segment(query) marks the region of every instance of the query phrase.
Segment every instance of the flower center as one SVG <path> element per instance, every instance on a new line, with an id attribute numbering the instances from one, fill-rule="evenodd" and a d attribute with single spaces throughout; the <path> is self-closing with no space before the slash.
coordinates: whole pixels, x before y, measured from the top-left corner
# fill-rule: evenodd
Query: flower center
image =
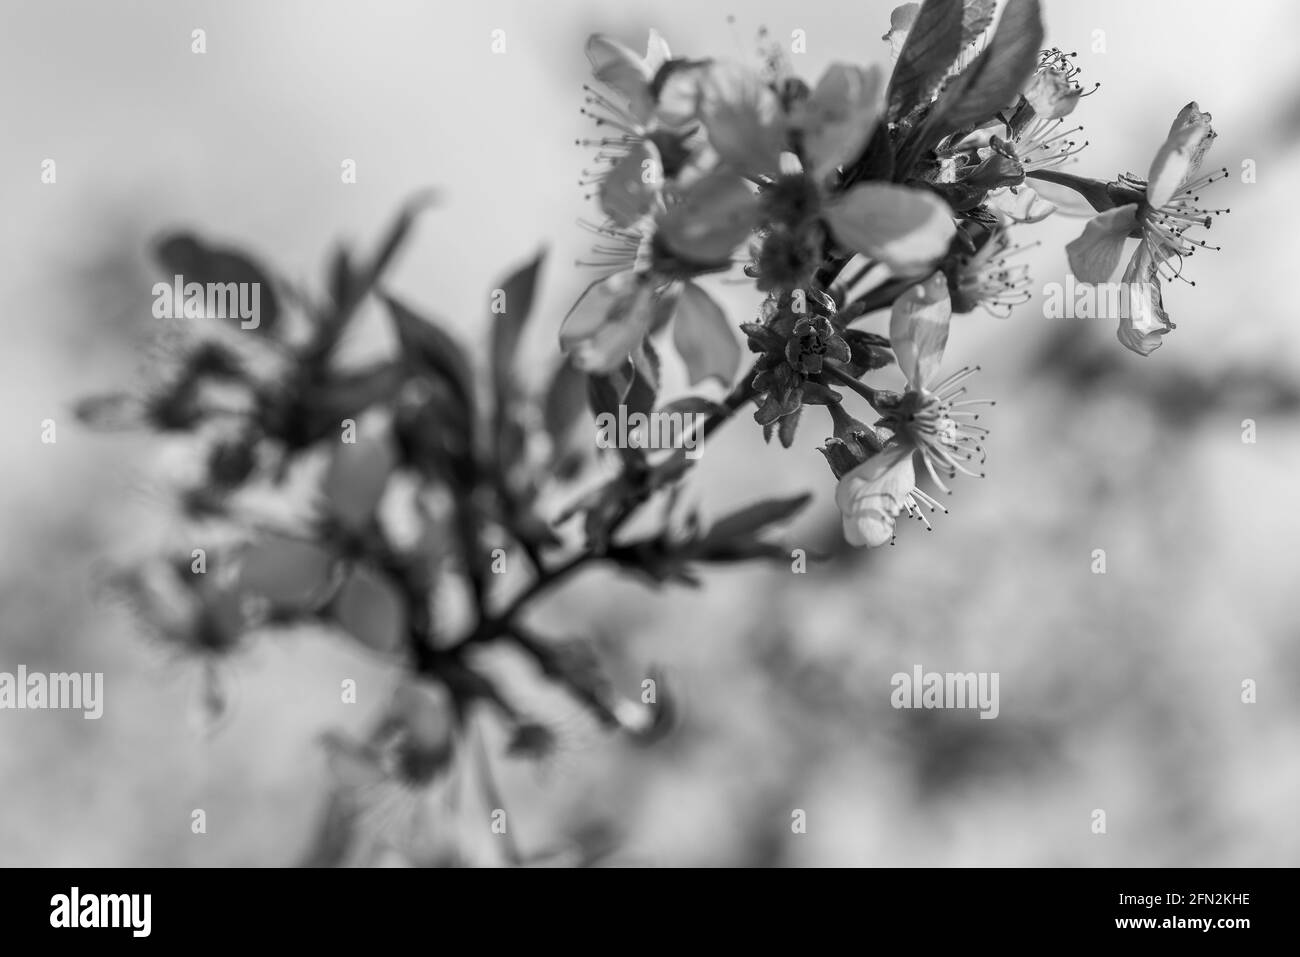
<path id="1" fill-rule="evenodd" d="M 1231 209 L 1211 209 L 1200 206 L 1199 190 L 1228 176 L 1228 167 L 1222 167 L 1186 183 L 1163 206 L 1156 208 L 1144 202 L 1139 214 L 1137 231 L 1151 252 L 1158 274 L 1165 280 L 1182 279 L 1193 287 L 1196 283 L 1182 276 L 1185 261 L 1199 249 L 1219 251 L 1221 247 L 1185 235 L 1188 230 L 1197 227 L 1207 229 L 1211 228 L 1215 216 L 1230 213 Z M 1145 198 L 1145 181 L 1126 174 L 1119 179 L 1122 185 L 1132 187 L 1140 184 Z"/>

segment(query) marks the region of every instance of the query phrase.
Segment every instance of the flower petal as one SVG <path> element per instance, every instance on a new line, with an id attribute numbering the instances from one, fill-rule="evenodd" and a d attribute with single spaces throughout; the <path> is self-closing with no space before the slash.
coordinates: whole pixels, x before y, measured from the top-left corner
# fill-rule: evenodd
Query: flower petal
<path id="1" fill-rule="evenodd" d="M 930 278 L 913 286 L 896 299 L 891 311 L 890 342 L 901 370 L 905 375 L 912 390 L 925 389 L 932 383 L 945 349 L 952 312 L 946 277 L 942 271 L 936 271 Z"/>
<path id="2" fill-rule="evenodd" d="M 671 57 L 671 52 L 666 41 L 658 31 L 651 28 L 648 35 L 646 54 L 644 60 L 645 66 L 651 78 Z"/>
<path id="3" fill-rule="evenodd" d="M 1048 120 L 1062 118 L 1074 110 L 1082 94 L 1081 87 L 1071 83 L 1062 69 L 1044 67 L 1036 71 L 1024 89 L 1023 94 L 1026 100 L 1040 119 Z"/>
<path id="4" fill-rule="evenodd" d="M 1147 200 L 1150 205 L 1157 208 L 1167 204 L 1182 187 L 1196 176 L 1205 154 L 1216 135 L 1212 128 L 1210 114 L 1201 112 L 1193 101 L 1183 108 L 1171 126 L 1167 139 L 1158 151 L 1148 173 Z"/>
<path id="5" fill-rule="evenodd" d="M 632 116 L 639 122 L 645 123 L 654 112 L 654 99 L 650 87 L 654 73 L 640 56 L 622 43 L 602 34 L 592 34 L 587 41 L 586 52 L 592 67 L 594 77 L 611 88 L 623 97 Z"/>
<path id="6" fill-rule="evenodd" d="M 741 347 L 737 336 L 721 307 L 700 287 L 688 281 L 683 287 L 676 314 L 673 333 L 674 345 L 686 364 L 691 386 L 709 377 L 718 379 L 724 386 L 729 385 L 735 375 L 741 359 Z"/>
<path id="7" fill-rule="evenodd" d="M 784 118 L 776 95 L 757 73 L 731 63 L 712 64 L 702 82 L 700 112 L 711 145 L 721 159 L 738 171 L 749 176 L 774 174 L 778 171 L 780 154 L 785 144 Z"/>
<path id="8" fill-rule="evenodd" d="M 880 38 L 889 42 L 891 46 L 891 57 L 896 62 L 906 42 L 909 33 L 919 13 L 920 4 L 916 2 L 908 2 L 897 7 L 891 12 L 890 23 L 890 30 Z"/>
<path id="9" fill-rule="evenodd" d="M 836 238 L 842 245 L 886 264 L 896 273 L 913 275 L 926 272 L 939 259 L 946 254 L 955 232 L 951 209 L 942 199 L 930 191 L 879 182 L 860 185 L 827 204 L 826 218 Z"/>
<path id="10" fill-rule="evenodd" d="M 624 363 L 645 338 L 656 316 L 659 297 L 649 277 L 639 277 L 632 290 L 614 301 L 606 315 L 605 321 L 587 337 L 572 343 L 571 350 L 575 367 L 589 374 L 606 374 Z"/>
<path id="11" fill-rule="evenodd" d="M 828 67 L 804 106 L 801 115 L 805 154 L 812 166 L 812 176 L 822 183 L 831 172 L 857 159 L 869 141 L 884 106 L 885 77 L 879 67 L 862 68 L 836 62 Z"/>
<path id="12" fill-rule="evenodd" d="M 877 547 L 893 539 L 897 515 L 903 508 L 906 497 L 916 485 L 911 446 L 893 445 L 854 468 L 841 478 L 836 488 L 836 503 L 842 515 L 843 531 L 847 542 L 854 547 Z"/>
<path id="13" fill-rule="evenodd" d="M 634 293 L 637 281 L 634 273 L 628 269 L 602 278 L 590 284 L 579 297 L 563 319 L 559 335 L 561 348 L 565 351 L 571 351 L 576 344 L 591 337 L 606 322 L 617 303 Z"/>
<path id="14" fill-rule="evenodd" d="M 1005 221 L 1016 223 L 1037 223 L 1051 215 L 1058 207 L 1040 196 L 1036 188 L 1024 184 L 1015 188 L 1006 187 L 994 190 L 986 195 L 985 204 Z"/>
<path id="15" fill-rule="evenodd" d="M 1090 283 L 1109 282 L 1119 264 L 1126 239 L 1136 223 L 1137 204 L 1127 204 L 1107 211 L 1096 216 L 1087 223 L 1082 234 L 1065 247 L 1072 273 L 1078 281 Z"/>
<path id="16" fill-rule="evenodd" d="M 704 176 L 685 190 L 680 197 L 659 219 L 656 237 L 672 253 L 701 266 L 713 267 L 726 263 L 738 245 L 743 242 L 755 225 L 758 211 L 758 197 L 744 179 L 727 169 L 720 169 Z"/>
<path id="17" fill-rule="evenodd" d="M 600 184 L 600 203 L 602 211 L 619 227 L 631 226 L 652 210 L 664 177 L 658 149 L 648 141 L 632 143 L 625 155 L 606 174 Z"/>
<path id="18" fill-rule="evenodd" d="M 1148 356 L 1160 346 L 1163 336 L 1174 327 L 1163 308 L 1160 283 L 1154 260 L 1147 246 L 1144 242 L 1132 258 L 1123 278 L 1127 295 L 1120 299 L 1123 306 L 1116 336 L 1124 346 L 1141 355 Z"/>

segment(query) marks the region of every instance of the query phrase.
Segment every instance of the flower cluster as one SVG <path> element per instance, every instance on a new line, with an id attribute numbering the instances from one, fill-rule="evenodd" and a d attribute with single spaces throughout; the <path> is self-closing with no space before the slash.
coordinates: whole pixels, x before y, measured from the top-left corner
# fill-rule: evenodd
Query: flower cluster
<path id="1" fill-rule="evenodd" d="M 951 317 L 981 309 L 1003 318 L 1030 298 L 1028 266 L 1016 258 L 1030 246 L 1011 235 L 1056 213 L 1061 188 L 1075 191 L 1099 212 L 1067 250 L 1071 269 L 1082 283 L 1107 283 L 1117 270 L 1126 239 L 1139 240 L 1122 278 L 1143 293 L 1125 300 L 1117 337 L 1127 348 L 1147 356 L 1173 326 L 1163 309 L 1160 281 L 1182 276 L 1183 261 L 1207 243 L 1187 234 L 1223 211 L 1201 207 L 1199 191 L 1227 172 L 1200 173 L 1213 133 L 1209 116 L 1191 103 L 1178 115 L 1145 180 L 1129 173 L 1106 183 L 1068 171 L 1087 144 L 1071 116 L 1098 85 L 1084 88 L 1076 54 L 1045 47 L 1038 0 L 1009 0 L 998 15 L 993 0 L 929 0 L 896 8 L 885 36 L 894 65 L 833 63 L 812 83 L 796 75 L 777 49 L 754 66 L 705 57 L 679 57 L 653 30 L 644 56 L 608 36 L 592 36 L 587 48 L 594 75 L 584 111 L 597 125 L 595 161 L 583 176 L 602 215 L 587 225 L 600 239 L 589 264 L 603 270 L 565 318 L 560 344 L 590 376 L 609 378 L 620 396 L 640 377 L 654 388 L 666 328 L 694 383 L 713 377 L 731 387 L 741 370 L 734 334 L 701 278 L 737 269 L 766 297 L 756 321 L 739 324 L 756 361 L 732 392 L 733 406 L 752 400 L 765 435 L 791 445 L 805 404 L 827 409 L 833 431 L 823 450 L 835 474 L 846 539 L 856 546 L 893 542 L 896 517 L 904 513 L 922 519 L 942 506 L 915 483 L 917 465 L 940 493 L 956 474 L 978 474 L 986 432 L 965 392 L 970 369 L 937 373 Z M 861 380 L 896 359 L 905 379 L 901 394 Z M 877 418 L 869 427 L 845 410 L 846 391 L 866 400 Z M 854 326 L 890 309 L 888 338 Z"/>
<path id="2" fill-rule="evenodd" d="M 501 807 L 485 747 L 466 747 L 487 714 L 510 755 L 545 759 L 564 747 L 565 723 L 536 705 L 539 687 L 600 729 L 651 738 L 671 726 L 674 696 L 653 677 L 621 690 L 605 674 L 594 644 L 579 634 L 541 634 L 528 619 L 533 601 L 593 565 L 633 574 L 653 586 L 699 583 L 701 567 L 791 556 L 769 533 L 808 504 L 809 495 L 755 502 L 707 522 L 678 494 L 703 442 L 747 408 L 766 439 L 791 447 L 801 422 L 826 413 L 823 453 L 834 476 L 845 540 L 855 547 L 893 543 L 900 515 L 928 524 L 954 477 L 983 475 L 982 401 L 966 394 L 977 367 L 942 368 L 952 318 L 980 309 L 1004 318 L 1031 296 L 1021 231 L 1055 214 L 1070 189 L 1097 212 L 1066 252 L 1079 281 L 1103 282 L 1121 270 L 1146 293 L 1125 299 L 1119 341 L 1147 356 L 1170 329 L 1160 284 L 1179 277 L 1219 211 L 1202 206 L 1201 191 L 1227 173 L 1201 171 L 1215 131 L 1195 102 L 1182 109 L 1145 175 L 1092 180 L 1069 171 L 1086 142 L 1071 118 L 1087 95 L 1073 54 L 1044 46 L 1038 0 L 928 0 L 896 8 L 884 37 L 893 66 L 834 63 L 810 84 L 771 49 L 761 66 L 677 55 L 652 31 L 644 55 L 604 35 L 586 44 L 594 75 L 584 97 L 595 157 L 582 179 L 600 213 L 585 225 L 597 239 L 586 265 L 599 271 L 560 327 L 561 360 L 542 367 L 519 348 L 541 278 L 541 254 L 492 291 L 487 362 L 477 362 L 451 331 L 384 289 L 390 265 L 410 234 L 417 207 L 405 209 L 370 257 L 337 252 L 319 294 L 285 282 L 248 254 L 182 234 L 157 246 L 160 273 L 213 289 L 253 287 L 261 313 L 248 325 L 222 325 L 194 301 L 139 389 L 82 401 L 77 414 L 94 428 L 143 428 L 189 451 L 174 487 L 178 520 L 163 545 L 128 561 L 110 580 L 165 646 L 200 661 L 209 680 L 254 639 L 302 625 L 346 636 L 395 668 L 397 693 L 370 736 L 327 738 L 338 781 L 313 862 L 349 861 L 392 852 L 418 864 L 473 860 L 449 824 L 462 776 L 477 770 L 491 809 Z M 620 441 L 607 455 L 586 414 L 617 423 L 676 416 L 680 447 Z M 361 362 L 346 345 L 364 308 L 377 308 L 390 320 L 391 353 Z M 660 401 L 662 357 L 672 350 L 695 386 L 712 379 L 725 394 Z M 719 276 L 751 286 L 762 303 L 734 326 L 709 287 Z M 494 659 L 522 657 L 532 689 L 504 680 Z M 226 694 L 210 685 L 203 706 L 219 712 Z M 501 842 L 509 861 L 524 862 L 512 841 Z"/>

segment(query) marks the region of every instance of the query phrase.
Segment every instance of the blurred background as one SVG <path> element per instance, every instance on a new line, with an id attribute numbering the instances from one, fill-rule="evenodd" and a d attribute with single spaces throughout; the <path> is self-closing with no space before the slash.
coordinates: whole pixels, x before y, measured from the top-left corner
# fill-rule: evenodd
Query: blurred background
<path id="1" fill-rule="evenodd" d="M 1034 300 L 1003 321 L 978 312 L 953 321 L 947 365 L 982 364 L 974 391 L 995 399 L 987 479 L 962 481 L 932 534 L 907 523 L 896 546 L 864 554 L 840 546 L 832 476 L 815 448 L 830 432 L 808 416 L 793 450 L 767 447 L 743 414 L 708 449 L 689 491 L 707 516 L 771 495 L 816 492 L 786 540 L 830 557 L 799 576 L 783 565 L 711 572 L 700 590 L 648 591 L 638 583 L 590 572 L 556 593 L 535 618 L 552 632 L 599 638 L 629 695 L 657 664 L 682 711 L 673 735 L 649 748 L 585 737 L 554 769 L 503 759 L 496 770 L 523 850 L 603 842 L 612 862 L 676 865 L 1300 865 L 1300 644 L 1292 597 L 1300 565 L 1300 510 L 1288 506 L 1300 463 L 1300 338 L 1288 287 L 1298 246 L 1287 230 L 1300 121 L 1300 67 L 1282 46 L 1300 27 L 1294 3 L 1045 0 L 1048 42 L 1078 52 L 1084 79 L 1103 84 L 1075 113 L 1091 143 L 1073 171 L 1099 177 L 1145 170 L 1178 108 L 1195 98 L 1220 132 L 1207 163 L 1230 168 L 1208 204 L 1233 209 L 1211 232 L 1224 251 L 1198 255 L 1165 303 L 1178 328 L 1149 360 L 1123 350 L 1110 321 L 1042 318 L 1042 285 L 1064 279 L 1064 248 L 1083 221 L 1059 217 L 1033 229 Z M 96 569 L 165 522 L 150 483 L 154 447 L 147 439 L 90 434 L 70 414 L 75 398 L 131 382 L 152 326 L 150 241 L 175 227 L 248 248 L 294 281 L 319 286 L 331 247 L 372 243 L 405 198 L 428 186 L 440 195 L 389 279 L 394 292 L 452 321 L 464 342 L 482 342 L 488 289 L 542 244 L 551 250 L 529 348 L 548 367 L 560 319 L 590 277 L 571 265 L 587 248 L 576 219 L 592 214 L 578 187 L 585 35 L 605 31 L 638 48 L 653 25 L 679 55 L 751 57 L 760 26 L 778 41 L 805 30 L 808 50 L 790 61 L 810 81 L 832 60 L 887 61 L 890 2 L 661 0 L 443 3 L 436 2 L 6 2 L 0 32 L 0 180 L 2 184 L 0 410 L 5 437 L 0 501 L 0 669 L 105 671 L 105 717 L 85 722 L 77 712 L 0 712 L 0 865 L 287 865 L 303 858 L 330 782 L 319 734 L 363 728 L 384 705 L 393 670 L 340 640 L 301 634 L 260 644 L 231 667 L 232 709 L 215 734 L 200 736 L 185 719 L 198 688 L 193 671 L 158 654 L 129 615 L 96 599 Z M 892 673 L 925 670 L 999 672 L 1002 713 L 992 722 L 967 711 L 896 711 L 888 705 Z M 757 293 L 715 282 L 737 323 L 753 316 Z M 341 679 L 359 681 L 359 704 L 339 703 Z M 190 833 L 191 809 L 207 811 L 208 834 Z M 1241 703 L 1242 680 L 1258 682 L 1258 703 Z M 40 443 L 45 418 L 58 423 L 57 444 Z M 1107 834 L 1091 833 L 1092 810 L 1106 810 Z M 791 833 L 792 810 L 807 812 L 807 834 Z M 41 183 L 42 160 L 57 161 L 57 183 Z M 192 30 L 206 30 L 207 53 L 191 53 Z M 356 184 L 340 182 L 345 159 L 356 160 Z M 1243 419 L 1256 421 L 1257 442 L 1242 443 Z M 1107 551 L 1106 575 L 1091 572 L 1097 548 Z M 1254 160 L 1258 181 L 1242 183 L 1242 161 Z M 504 30 L 505 53 L 492 53 L 492 31 Z"/>

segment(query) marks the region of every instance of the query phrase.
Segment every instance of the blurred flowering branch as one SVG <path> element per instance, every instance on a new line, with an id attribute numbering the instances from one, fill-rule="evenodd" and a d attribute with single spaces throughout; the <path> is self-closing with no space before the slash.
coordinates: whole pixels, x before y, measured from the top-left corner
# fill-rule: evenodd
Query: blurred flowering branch
<path id="1" fill-rule="evenodd" d="M 203 467 L 177 486 L 185 546 L 123 569 L 116 582 L 160 636 L 208 662 L 223 660 L 266 630 L 306 625 L 340 631 L 395 663 L 404 680 L 368 739 L 328 738 L 339 781 L 313 862 L 368 861 L 379 846 L 421 863 L 473 860 L 462 831 L 431 838 L 430 818 L 459 806 L 470 718 L 488 711 L 507 729 L 510 753 L 543 757 L 557 748 L 556 732 L 483 661 L 483 652 L 511 648 L 602 727 L 644 737 L 661 730 L 671 709 L 652 679 L 638 701 L 615 690 L 589 645 L 537 632 L 527 618 L 535 603 L 585 569 L 604 564 L 652 583 L 697 583 L 700 566 L 790 557 L 768 534 L 807 504 L 808 495 L 755 503 L 706 524 L 679 496 L 702 443 L 749 405 L 765 439 L 790 447 L 808 406 L 829 416 L 825 446 L 848 543 L 872 547 L 893 541 L 900 513 L 923 519 L 943 506 L 917 479 L 943 492 L 956 474 L 978 475 L 986 432 L 966 385 L 976 368 L 939 372 L 952 316 L 982 308 L 1001 316 L 1029 298 L 1029 278 L 1009 233 L 1054 213 L 1041 184 L 1076 191 L 1098 214 L 1067 250 L 1080 280 L 1105 283 L 1119 267 L 1126 240 L 1138 240 L 1123 277 L 1145 290 L 1120 315 L 1120 342 L 1147 356 L 1170 328 L 1159 289 L 1204 242 L 1184 234 L 1212 222 L 1196 192 L 1223 175 L 1199 170 L 1215 132 L 1195 103 L 1181 111 L 1144 179 L 1127 173 L 1107 183 L 1063 171 L 1084 146 L 1064 123 L 1085 95 L 1072 54 L 1045 48 L 1037 0 L 1008 0 L 998 17 L 990 0 L 929 0 L 895 9 L 888 34 L 894 70 L 835 63 L 810 87 L 772 46 L 760 66 L 674 56 L 654 31 L 644 56 L 600 34 L 586 46 L 595 73 L 583 109 L 596 125 L 595 161 L 583 176 L 600 209 L 589 266 L 601 271 L 563 320 L 559 343 L 566 356 L 538 388 L 518 353 L 540 282 L 542 255 L 510 274 L 492 294 L 487 362 L 480 363 L 439 323 L 391 292 L 384 282 L 427 199 L 411 202 L 366 259 L 340 248 L 319 294 L 292 288 L 249 255 L 182 234 L 157 247 L 161 269 L 181 287 L 263 289 L 260 314 L 235 328 L 197 307 L 145 389 L 83 401 L 79 416 L 97 427 L 142 426 L 190 444 Z M 756 317 L 738 325 L 753 361 L 742 375 L 743 340 L 707 288 L 711 277 L 738 271 L 765 297 Z M 362 311 L 382 306 L 395 344 L 388 359 L 350 362 L 344 343 Z M 712 380 L 726 392 L 719 402 L 697 395 L 660 404 L 663 357 L 676 353 L 693 387 Z M 495 826 L 502 799 L 480 740 L 471 753 Z M 667 445 L 635 435 L 650 420 L 678 426 Z M 903 376 L 895 389 L 864 381 L 896 363 Z M 618 423 L 616 441 L 594 443 L 582 422 L 590 411 L 602 436 Z M 529 567 L 527 584 L 508 586 L 516 557 Z M 858 327 L 888 309 L 887 335 Z M 505 830 L 508 863 L 527 859 Z M 849 411 L 853 402 L 870 411 L 871 425 Z"/>

